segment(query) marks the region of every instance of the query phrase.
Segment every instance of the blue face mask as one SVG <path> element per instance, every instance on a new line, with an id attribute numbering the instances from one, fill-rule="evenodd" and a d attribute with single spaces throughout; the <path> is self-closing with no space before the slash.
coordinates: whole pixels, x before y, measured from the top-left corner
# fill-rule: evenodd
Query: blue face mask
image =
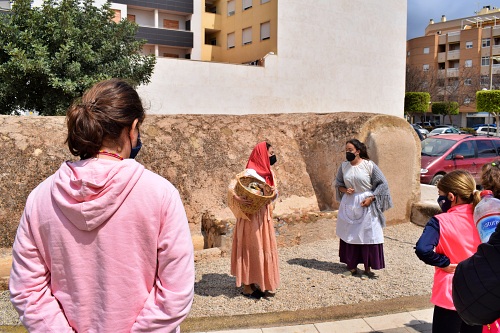
<path id="1" fill-rule="evenodd" d="M 438 203 L 440 207 L 443 212 L 447 212 L 451 207 L 451 201 L 445 196 L 440 195 L 437 200 Z"/>
<path id="2" fill-rule="evenodd" d="M 135 148 L 134 146 L 131 150 L 130 157 L 128 157 L 134 160 L 137 155 L 142 147 L 142 143 L 140 139 L 140 132 L 138 135 L 137 144 Z"/>

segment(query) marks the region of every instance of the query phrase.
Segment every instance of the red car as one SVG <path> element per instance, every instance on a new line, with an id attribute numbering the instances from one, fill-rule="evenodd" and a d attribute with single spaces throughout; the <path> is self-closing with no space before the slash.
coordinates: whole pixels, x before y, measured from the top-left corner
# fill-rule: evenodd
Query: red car
<path id="1" fill-rule="evenodd" d="M 477 184 L 480 184 L 481 169 L 484 164 L 500 159 L 500 138 L 496 137 L 492 137 L 478 136 L 466 134 L 442 134 L 433 136 L 421 141 L 421 162 L 420 183 L 425 184 L 436 185 L 445 174 L 456 169 L 463 169 L 469 171 L 474 177 Z"/>

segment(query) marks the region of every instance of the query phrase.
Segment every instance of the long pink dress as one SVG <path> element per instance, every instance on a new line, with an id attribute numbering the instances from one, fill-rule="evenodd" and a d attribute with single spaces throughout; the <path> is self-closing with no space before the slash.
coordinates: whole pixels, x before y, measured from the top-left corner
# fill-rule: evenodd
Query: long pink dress
<path id="1" fill-rule="evenodd" d="M 265 205 L 257 213 L 251 214 L 245 214 L 240 211 L 237 204 L 232 196 L 232 191 L 229 191 L 228 200 L 229 205 L 237 219 L 233 234 L 233 239 L 231 257 L 231 275 L 236 276 L 236 286 L 258 284 L 261 290 L 274 291 L 278 288 L 280 282 L 279 271 L 277 246 L 273 220 L 272 217 L 272 204 Z"/>

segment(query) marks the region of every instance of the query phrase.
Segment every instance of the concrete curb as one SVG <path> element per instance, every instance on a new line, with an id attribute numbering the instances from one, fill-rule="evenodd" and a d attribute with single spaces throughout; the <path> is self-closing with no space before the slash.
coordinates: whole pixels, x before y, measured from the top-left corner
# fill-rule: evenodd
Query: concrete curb
<path id="1" fill-rule="evenodd" d="M 411 311 L 430 308 L 434 306 L 430 302 L 430 294 L 426 295 L 412 296 L 355 304 L 351 304 L 304 310 L 254 314 L 233 316 L 188 318 L 181 324 L 181 332 L 202 332 L 220 330 L 241 329 L 262 328 L 278 326 L 298 325 L 347 319 L 352 319 L 407 311 Z"/>

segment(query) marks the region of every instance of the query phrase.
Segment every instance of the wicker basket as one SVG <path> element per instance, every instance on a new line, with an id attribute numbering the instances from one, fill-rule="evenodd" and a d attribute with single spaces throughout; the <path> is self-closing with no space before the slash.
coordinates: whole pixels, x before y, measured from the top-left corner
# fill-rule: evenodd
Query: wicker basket
<path id="1" fill-rule="evenodd" d="M 261 207 L 270 201 L 275 198 L 275 194 L 271 187 L 266 183 L 259 180 L 253 177 L 245 176 L 237 178 L 237 182 L 235 187 L 235 191 L 237 195 L 245 198 L 253 202 L 249 205 L 240 205 L 241 211 L 248 214 L 253 214 L 260 210 Z M 258 195 L 250 191 L 246 187 L 252 182 L 256 182 L 264 186 L 264 195 Z"/>

